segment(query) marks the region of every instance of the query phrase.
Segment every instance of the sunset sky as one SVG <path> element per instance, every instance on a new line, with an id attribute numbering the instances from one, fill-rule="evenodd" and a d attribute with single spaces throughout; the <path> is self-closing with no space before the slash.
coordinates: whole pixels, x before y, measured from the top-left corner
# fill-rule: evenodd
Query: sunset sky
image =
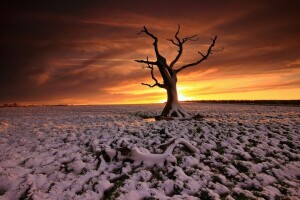
<path id="1" fill-rule="evenodd" d="M 186 43 L 179 65 L 195 61 L 199 58 L 198 51 L 205 51 L 211 42 L 210 38 L 217 35 L 216 49 L 225 47 L 223 51 L 215 53 L 200 65 L 189 68 L 178 75 L 179 100 L 278 99 L 300 99 L 300 0 L 293 0 L 231 0 L 227 1 L 219 0 L 206 1 L 198 0 L 173 1 L 161 0 L 135 0 L 103 1 L 63 0 L 30 1 L 13 1 L 9 4 L 1 4 L 1 24 L 0 103 L 43 104 L 112 104 L 135 103 L 157 103 L 166 101 L 166 92 L 159 88 L 149 88 L 139 83 L 153 83 L 148 69 L 143 69 L 134 59 L 154 59 L 152 40 L 145 35 L 136 35 L 144 25 L 159 38 L 160 52 L 171 62 L 177 54 L 177 48 L 165 39 L 173 38 L 179 23 L 181 27 L 180 37 L 198 34 L 199 40 Z"/>

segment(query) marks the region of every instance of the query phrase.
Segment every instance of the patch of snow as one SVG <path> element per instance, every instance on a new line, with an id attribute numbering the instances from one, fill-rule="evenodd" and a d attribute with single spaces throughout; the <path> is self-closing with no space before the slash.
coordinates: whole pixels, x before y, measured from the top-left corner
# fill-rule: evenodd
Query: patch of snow
<path id="1" fill-rule="evenodd" d="M 157 116 L 163 108 L 163 104 L 144 105 L 45 107 L 13 108 L 2 109 L 0 113 L 0 199 L 18 199 L 22 198 L 35 199 L 99 199 L 103 198 L 122 199 L 141 199 L 146 198 L 167 199 L 199 199 L 201 195 L 217 199 L 223 198 L 227 199 L 244 198 L 261 199 L 266 196 L 271 199 L 282 198 L 299 199 L 300 155 L 300 126 L 300 107 L 209 104 L 189 103 L 183 105 L 191 115 L 200 114 L 204 116 L 201 120 L 177 120 L 146 121 L 137 115 L 138 112 L 148 116 Z"/>

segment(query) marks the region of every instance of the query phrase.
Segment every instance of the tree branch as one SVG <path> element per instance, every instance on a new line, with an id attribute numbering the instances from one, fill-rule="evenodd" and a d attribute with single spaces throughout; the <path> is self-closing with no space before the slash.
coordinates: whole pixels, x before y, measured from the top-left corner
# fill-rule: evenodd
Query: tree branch
<path id="1" fill-rule="evenodd" d="M 159 69 L 164 80 L 165 79 L 169 79 L 172 74 L 176 74 L 172 70 L 167 64 L 166 59 L 161 55 L 160 54 L 158 48 L 158 38 L 148 31 L 148 30 L 145 25 L 143 28 L 138 34 L 144 33 L 151 37 L 154 41 L 153 43 L 155 52 L 157 59 L 155 62 L 150 61 L 140 60 L 134 60 L 137 62 L 141 63 L 154 65 L 158 66 Z M 164 69 L 165 67 L 166 69 L 166 70 Z"/>
<path id="2" fill-rule="evenodd" d="M 187 64 L 182 66 L 176 70 L 174 71 L 177 73 L 186 68 L 200 64 L 202 62 L 208 58 L 210 54 L 212 54 L 213 51 L 217 51 L 219 50 L 215 50 L 211 49 L 215 46 L 215 44 L 217 37 L 216 35 L 214 38 L 211 38 L 212 42 L 206 53 L 207 54 L 204 54 L 199 51 L 198 52 L 201 56 L 202 58 L 199 60 L 193 63 Z"/>
<path id="3" fill-rule="evenodd" d="M 175 37 L 177 41 L 177 46 L 179 47 L 177 56 L 175 58 L 170 64 L 170 68 L 174 68 L 173 67 L 177 61 L 178 61 L 182 54 L 183 50 L 183 42 L 181 42 L 179 37 L 178 36 L 180 29 L 180 25 L 178 25 L 178 27 L 177 31 L 175 35 Z"/>
<path id="4" fill-rule="evenodd" d="M 161 88 L 165 88 L 165 85 L 164 84 L 160 84 L 156 78 L 155 79 L 154 73 L 154 69 L 153 65 L 148 64 L 148 66 L 143 66 L 143 68 L 147 68 L 151 69 L 151 75 L 152 79 L 156 82 L 152 85 L 144 83 L 140 83 L 143 85 L 145 85 L 152 88 L 156 86 L 160 87 Z"/>
<path id="5" fill-rule="evenodd" d="M 173 42 L 171 43 L 177 46 L 179 46 L 178 42 L 177 44 L 173 39 L 168 39 L 166 40 Z"/>
<path id="6" fill-rule="evenodd" d="M 185 43 L 187 41 L 196 41 L 200 38 L 197 38 L 197 35 L 192 35 L 194 36 L 186 36 L 186 37 L 182 39 L 182 43 Z"/>
<path id="7" fill-rule="evenodd" d="M 162 56 L 159 54 L 158 47 L 157 42 L 158 44 L 158 38 L 151 33 L 150 33 L 146 27 L 147 26 L 143 26 L 143 28 L 138 34 L 144 33 L 151 37 L 154 41 L 153 46 L 154 44 L 154 49 L 157 57 L 158 57 Z"/>
<path id="8" fill-rule="evenodd" d="M 175 34 L 175 39 L 177 40 L 177 44 L 173 39 L 167 39 L 170 41 L 175 45 L 179 47 L 177 56 L 175 58 L 170 64 L 170 68 L 174 68 L 173 67 L 179 59 L 181 56 L 183 52 L 183 44 L 188 41 L 194 41 L 198 40 L 197 35 L 189 36 L 184 37 L 182 40 L 180 39 L 178 35 L 180 30 L 180 25 L 178 25 L 178 28 L 176 33 Z"/>
<path id="9" fill-rule="evenodd" d="M 136 62 L 141 63 L 155 65 L 156 65 L 158 64 L 154 61 L 148 61 L 148 57 L 147 60 L 135 60 Z"/>

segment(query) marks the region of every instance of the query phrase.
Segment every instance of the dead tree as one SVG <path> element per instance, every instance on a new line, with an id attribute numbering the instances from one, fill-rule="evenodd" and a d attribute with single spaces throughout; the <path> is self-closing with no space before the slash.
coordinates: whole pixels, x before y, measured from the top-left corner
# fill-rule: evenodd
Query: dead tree
<path id="1" fill-rule="evenodd" d="M 209 57 L 215 50 L 213 50 L 217 37 L 211 38 L 211 43 L 206 53 L 202 53 L 198 51 L 200 58 L 196 61 L 192 63 L 177 66 L 177 63 L 181 56 L 183 52 L 183 45 L 188 41 L 194 41 L 198 40 L 197 35 L 187 36 L 183 38 L 179 37 L 180 26 L 179 25 L 177 31 L 175 34 L 175 39 L 167 39 L 178 48 L 178 53 L 172 62 L 168 65 L 166 58 L 159 52 L 158 45 L 158 38 L 154 35 L 148 31 L 145 25 L 139 34 L 144 33 L 148 36 L 153 39 L 153 44 L 156 57 L 156 61 L 150 61 L 147 56 L 147 60 L 134 60 L 137 62 L 142 64 L 143 68 L 149 68 L 151 71 L 151 76 L 154 81 L 153 85 L 142 83 L 144 85 L 151 87 L 151 88 L 156 86 L 165 89 L 167 92 L 167 102 L 161 114 L 162 117 L 175 117 L 184 118 L 189 117 L 188 113 L 183 109 L 178 100 L 177 85 L 177 74 L 183 70 L 190 67 L 195 66 L 201 63 Z M 163 81 L 163 83 L 159 83 L 154 74 L 154 69 L 155 65 L 159 71 Z M 176 64 L 176 69 L 174 68 Z"/>

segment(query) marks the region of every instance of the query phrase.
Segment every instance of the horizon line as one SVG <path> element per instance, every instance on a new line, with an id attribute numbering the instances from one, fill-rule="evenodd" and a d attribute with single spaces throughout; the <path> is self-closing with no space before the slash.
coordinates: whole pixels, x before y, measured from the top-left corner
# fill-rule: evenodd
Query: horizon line
<path id="1" fill-rule="evenodd" d="M 138 105 L 157 104 L 164 104 L 167 102 L 162 102 L 142 103 L 120 103 L 100 104 L 102 103 L 96 104 L 59 104 L 61 103 L 55 104 L 24 104 L 15 102 L 13 103 L 2 103 L 2 105 L 0 105 L 0 107 L 18 107 L 43 106 L 99 106 L 118 105 Z M 248 103 L 254 102 L 252 103 L 259 102 L 270 102 L 276 103 L 277 101 L 277 104 L 281 102 L 296 102 L 300 104 L 300 99 L 265 99 L 257 100 L 259 99 L 248 100 L 244 100 L 240 99 L 242 100 L 188 100 L 180 101 L 178 102 L 185 103 L 209 102 L 226 103 L 232 103 L 236 102 L 237 103 L 245 103 L 250 102 Z"/>

